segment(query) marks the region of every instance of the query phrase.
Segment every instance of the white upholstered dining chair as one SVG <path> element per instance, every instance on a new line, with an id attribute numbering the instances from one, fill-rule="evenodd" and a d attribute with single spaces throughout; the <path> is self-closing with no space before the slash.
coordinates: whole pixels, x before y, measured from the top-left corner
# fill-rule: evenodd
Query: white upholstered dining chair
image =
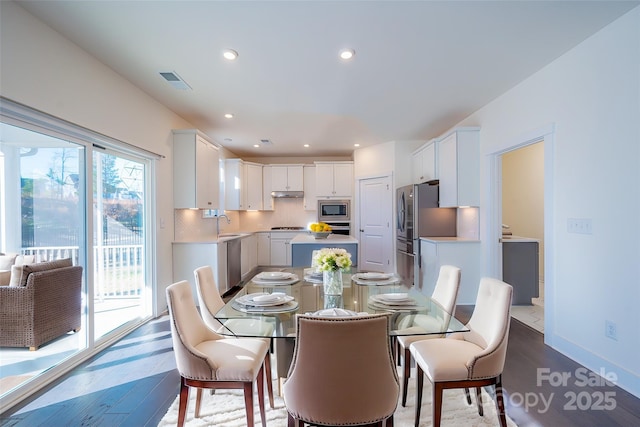
<path id="1" fill-rule="evenodd" d="M 410 344 L 410 351 L 417 365 L 417 381 L 415 426 L 419 425 L 424 375 L 426 374 L 433 385 L 433 427 L 439 427 L 441 418 L 443 389 L 455 388 L 476 388 L 479 415 L 483 415 L 480 387 L 493 385 L 495 389 L 495 401 L 501 426 L 506 427 L 506 420 L 502 389 L 501 377 L 505 361 L 510 323 L 510 310 L 512 299 L 512 286 L 499 280 L 490 278 L 481 278 L 473 314 L 467 324 L 469 332 L 455 333 L 446 338 L 419 341 Z M 471 401 L 467 392 L 467 401 Z"/>
<path id="2" fill-rule="evenodd" d="M 346 317 L 333 316 L 329 317 L 298 315 L 295 348 L 288 376 L 283 386 L 284 401 L 288 412 L 288 426 L 302 427 L 306 423 L 323 426 L 354 426 L 358 425 L 375 426 L 392 426 L 399 393 L 399 383 L 389 339 L 389 315 L 383 314 Z"/>
<path id="3" fill-rule="evenodd" d="M 202 266 L 195 269 L 194 273 L 197 295 L 200 309 L 200 313 L 205 324 L 214 331 L 228 337 L 230 332 L 236 337 L 249 336 L 272 337 L 274 329 L 274 325 L 259 318 L 229 319 L 222 324 L 214 315 L 226 304 L 220 295 L 216 285 L 212 270 L 210 266 Z M 271 362 L 269 356 L 265 360 L 264 370 L 270 404 L 270 408 L 274 408 Z M 264 340 L 271 348 L 271 338 L 257 338 Z"/>
<path id="4" fill-rule="evenodd" d="M 445 337 L 442 335 L 419 335 L 420 329 L 433 331 L 434 330 L 446 330 L 450 316 L 454 316 L 461 276 L 461 272 L 460 268 L 449 265 L 442 265 L 440 268 L 438 278 L 433 292 L 431 298 L 441 306 L 443 310 L 442 316 L 422 315 L 412 315 L 409 317 L 416 330 L 414 335 L 403 335 L 397 336 L 398 352 L 398 361 L 402 360 L 403 365 L 402 406 L 406 405 L 408 382 L 410 377 L 411 361 L 410 345 L 415 342 L 426 339 L 439 338 Z M 402 359 L 399 358 L 402 353 Z"/>
<path id="5" fill-rule="evenodd" d="M 248 427 L 254 427 L 253 383 L 257 382 L 259 408 L 263 427 L 266 423 L 264 401 L 263 364 L 265 359 L 269 357 L 269 346 L 264 340 L 248 338 L 224 338 L 205 325 L 196 308 L 190 285 L 186 280 L 170 285 L 166 291 L 170 319 L 173 348 L 177 366 L 181 379 L 179 405 L 178 426 L 184 425 L 189 398 L 190 387 L 197 387 L 195 418 L 199 417 L 202 389 L 243 389 L 247 422 Z"/>

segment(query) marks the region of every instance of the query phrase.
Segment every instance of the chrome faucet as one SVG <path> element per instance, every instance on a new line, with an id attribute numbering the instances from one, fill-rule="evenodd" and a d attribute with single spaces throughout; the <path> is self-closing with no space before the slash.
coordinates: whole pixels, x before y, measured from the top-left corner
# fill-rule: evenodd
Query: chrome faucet
<path id="1" fill-rule="evenodd" d="M 228 225 L 229 223 L 230 225 L 231 221 L 226 214 L 222 214 L 221 215 L 217 215 L 215 216 L 216 220 L 216 236 L 219 236 L 220 232 L 220 229 L 219 224 L 220 218 L 225 218 Z"/>

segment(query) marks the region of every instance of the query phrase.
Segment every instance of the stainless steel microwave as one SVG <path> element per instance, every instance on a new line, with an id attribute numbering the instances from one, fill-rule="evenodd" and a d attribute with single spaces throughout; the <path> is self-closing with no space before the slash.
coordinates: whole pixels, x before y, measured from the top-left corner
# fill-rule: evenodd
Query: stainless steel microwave
<path id="1" fill-rule="evenodd" d="M 318 200 L 318 221 L 321 222 L 350 221 L 350 200 Z"/>

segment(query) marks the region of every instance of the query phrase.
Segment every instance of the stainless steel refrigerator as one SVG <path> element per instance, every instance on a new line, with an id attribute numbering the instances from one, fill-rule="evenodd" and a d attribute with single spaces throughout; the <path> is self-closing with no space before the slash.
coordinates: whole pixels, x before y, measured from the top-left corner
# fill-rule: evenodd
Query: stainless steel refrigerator
<path id="1" fill-rule="evenodd" d="M 396 262 L 397 272 L 407 286 L 415 286 L 422 290 L 420 268 L 420 237 L 449 237 L 456 236 L 456 208 L 439 208 L 439 182 L 435 180 L 425 183 L 400 187 L 396 191 Z"/>

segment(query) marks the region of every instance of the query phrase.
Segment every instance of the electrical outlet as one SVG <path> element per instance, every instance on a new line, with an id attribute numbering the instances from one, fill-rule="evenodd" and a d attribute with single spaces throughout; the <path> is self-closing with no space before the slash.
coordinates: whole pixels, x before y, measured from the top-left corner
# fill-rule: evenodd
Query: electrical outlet
<path id="1" fill-rule="evenodd" d="M 611 339 L 616 340 L 617 340 L 617 328 L 616 323 L 613 322 L 609 320 L 605 320 L 605 336 Z"/>

